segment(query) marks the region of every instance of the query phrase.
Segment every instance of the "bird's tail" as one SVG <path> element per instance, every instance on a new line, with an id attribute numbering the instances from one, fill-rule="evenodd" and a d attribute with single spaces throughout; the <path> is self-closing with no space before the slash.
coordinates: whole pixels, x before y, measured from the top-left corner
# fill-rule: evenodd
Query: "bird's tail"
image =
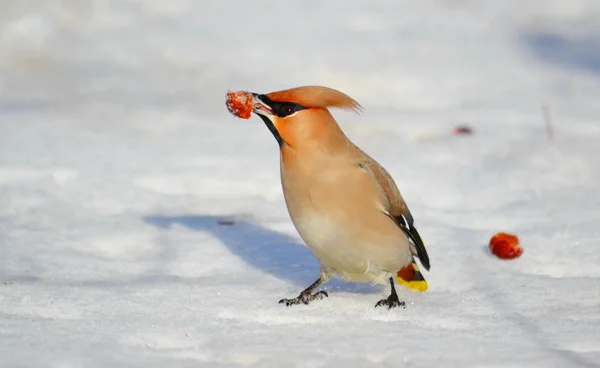
<path id="1" fill-rule="evenodd" d="M 428 285 L 421 272 L 413 256 L 412 263 L 397 272 L 396 279 L 399 283 L 413 290 L 423 292 L 428 289 Z"/>

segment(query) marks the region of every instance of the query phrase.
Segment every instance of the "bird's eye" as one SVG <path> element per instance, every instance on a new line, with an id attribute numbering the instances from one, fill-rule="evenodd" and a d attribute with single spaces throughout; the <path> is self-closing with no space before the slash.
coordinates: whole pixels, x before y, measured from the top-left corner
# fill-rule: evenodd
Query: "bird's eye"
<path id="1" fill-rule="evenodd" d="M 291 106 L 284 106 L 283 108 L 283 112 L 285 116 L 292 114 L 294 112 L 294 108 Z"/>
<path id="2" fill-rule="evenodd" d="M 303 106 L 296 103 L 288 102 L 285 102 L 281 103 L 275 103 L 273 106 L 273 111 L 275 111 L 277 115 L 278 116 L 282 118 L 289 116 L 301 110 L 306 109 Z"/>

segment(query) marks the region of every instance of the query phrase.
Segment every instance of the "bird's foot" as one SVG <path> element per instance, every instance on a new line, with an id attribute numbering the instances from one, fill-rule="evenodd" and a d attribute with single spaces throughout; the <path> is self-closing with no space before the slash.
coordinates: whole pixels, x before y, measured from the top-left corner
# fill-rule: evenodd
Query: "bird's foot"
<path id="1" fill-rule="evenodd" d="M 328 293 L 324 291 L 320 291 L 314 294 L 310 292 L 302 292 L 298 297 L 290 299 L 282 299 L 278 302 L 287 306 L 295 305 L 300 303 L 304 304 L 308 304 L 313 301 L 321 299 L 324 297 L 328 297 Z"/>
<path id="2" fill-rule="evenodd" d="M 388 306 L 388 310 L 394 307 L 401 307 L 406 308 L 406 304 L 404 301 L 400 301 L 396 293 L 392 293 L 388 298 L 384 299 L 381 300 L 376 303 L 375 307 L 384 306 Z"/>

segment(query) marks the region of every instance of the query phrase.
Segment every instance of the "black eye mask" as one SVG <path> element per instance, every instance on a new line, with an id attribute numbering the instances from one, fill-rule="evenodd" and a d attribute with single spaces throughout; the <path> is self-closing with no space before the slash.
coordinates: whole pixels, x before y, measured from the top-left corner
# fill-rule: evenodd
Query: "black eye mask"
<path id="1" fill-rule="evenodd" d="M 293 114 L 298 111 L 303 110 L 307 108 L 299 104 L 291 102 L 278 102 L 270 100 L 266 95 L 259 95 L 260 100 L 262 101 L 271 108 L 275 115 L 282 118 Z"/>

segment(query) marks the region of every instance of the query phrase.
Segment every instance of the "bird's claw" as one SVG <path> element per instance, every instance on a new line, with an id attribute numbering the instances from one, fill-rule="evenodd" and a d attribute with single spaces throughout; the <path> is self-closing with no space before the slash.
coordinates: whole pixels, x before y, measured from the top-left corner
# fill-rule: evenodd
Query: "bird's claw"
<path id="1" fill-rule="evenodd" d="M 328 297 L 328 293 L 325 291 L 320 291 L 314 294 L 306 293 L 301 293 L 298 297 L 290 299 L 282 299 L 278 302 L 287 306 L 295 305 L 301 303 L 304 304 L 308 304 L 313 301 L 321 299 L 324 297 Z"/>
<path id="2" fill-rule="evenodd" d="M 381 306 L 388 306 L 388 310 L 394 307 L 401 307 L 405 309 L 407 304 L 403 301 L 399 300 L 397 295 L 393 294 L 388 297 L 389 298 L 383 299 L 381 300 L 376 303 L 375 308 Z"/>

